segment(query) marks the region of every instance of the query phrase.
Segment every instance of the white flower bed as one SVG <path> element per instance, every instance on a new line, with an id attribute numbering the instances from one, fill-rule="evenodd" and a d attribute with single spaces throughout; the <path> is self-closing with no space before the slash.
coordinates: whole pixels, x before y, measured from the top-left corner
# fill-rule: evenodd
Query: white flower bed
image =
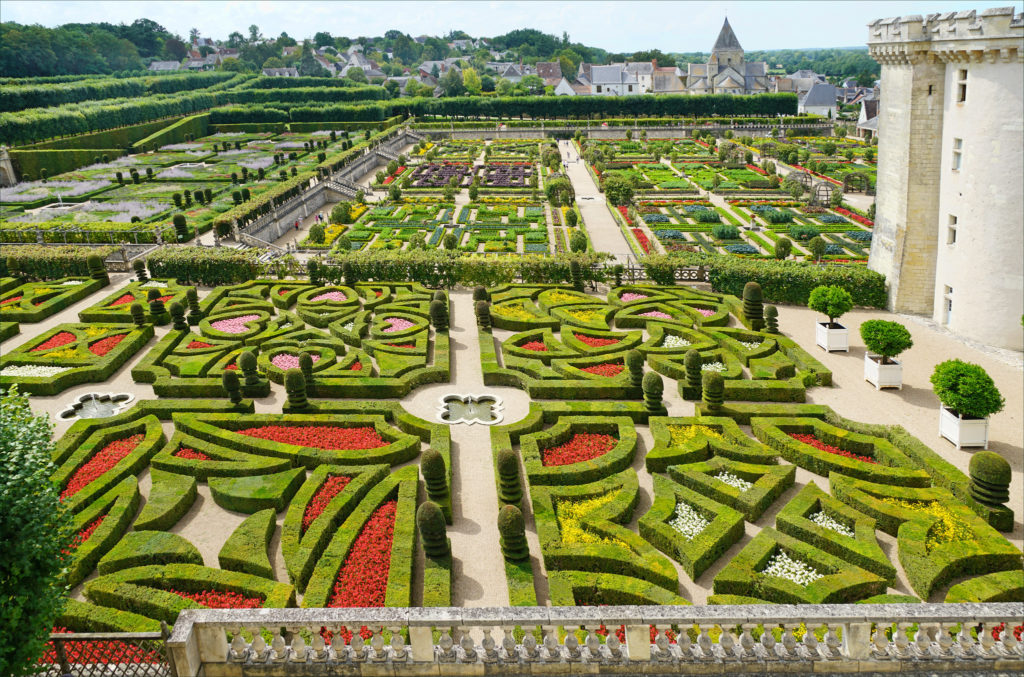
<path id="1" fill-rule="evenodd" d="M 837 521 L 828 515 L 824 511 L 820 511 L 809 516 L 809 519 L 816 524 L 832 531 L 851 538 L 855 536 L 854 531 L 843 524 Z"/>
<path id="2" fill-rule="evenodd" d="M 354 320 L 353 322 L 349 322 L 344 325 L 343 324 L 343 329 L 347 331 L 352 332 L 354 329 Z"/>
<path id="3" fill-rule="evenodd" d="M 726 471 L 724 471 L 714 476 L 718 480 L 743 492 L 750 490 L 754 485 L 750 482 L 743 479 Z"/>
<path id="4" fill-rule="evenodd" d="M 679 502 L 676 507 L 674 518 L 668 524 L 686 540 L 691 540 L 703 531 L 710 523 L 693 508 L 684 502 Z"/>
<path id="5" fill-rule="evenodd" d="M 51 377 L 63 372 L 72 369 L 69 367 L 62 367 L 38 365 L 11 365 L 0 371 L 0 376 L 15 377 L 41 377 L 39 378 Z"/>
<path id="6" fill-rule="evenodd" d="M 66 281 L 62 282 L 60 286 L 78 286 L 84 283 L 82 282 L 84 281 L 76 280 L 68 280 L 70 281 Z"/>
<path id="7" fill-rule="evenodd" d="M 724 372 L 726 369 L 726 365 L 721 362 L 717 361 L 703 364 L 701 368 L 702 371 L 717 372 Z"/>
<path id="8" fill-rule="evenodd" d="M 802 561 L 791 559 L 784 552 L 780 551 L 770 559 L 767 566 L 761 573 L 770 576 L 780 577 L 791 581 L 799 585 L 805 586 L 825 576 Z"/>
<path id="9" fill-rule="evenodd" d="M 740 341 L 741 345 L 742 345 L 748 350 L 752 350 L 757 349 L 761 345 L 761 341 L 751 341 L 753 342 Z"/>
<path id="10" fill-rule="evenodd" d="M 668 335 L 663 339 L 662 347 L 671 348 L 679 348 L 691 345 L 691 342 L 679 336 L 672 335 Z"/>
<path id="11" fill-rule="evenodd" d="M 140 286 L 144 288 L 149 288 L 153 287 L 158 288 L 165 287 L 167 283 L 162 281 L 156 280 L 151 280 Z"/>

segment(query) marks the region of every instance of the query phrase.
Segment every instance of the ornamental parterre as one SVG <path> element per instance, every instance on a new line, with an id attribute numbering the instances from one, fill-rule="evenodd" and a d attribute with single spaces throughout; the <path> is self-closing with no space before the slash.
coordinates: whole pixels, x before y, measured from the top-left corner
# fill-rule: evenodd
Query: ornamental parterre
<path id="1" fill-rule="evenodd" d="M 61 500 L 69 498 L 111 469 L 134 450 L 144 438 L 144 434 L 137 434 L 129 437 L 111 442 L 93 456 L 72 475 L 61 494 Z"/>
<path id="2" fill-rule="evenodd" d="M 397 508 L 397 501 L 388 501 L 379 507 L 366 523 L 352 545 L 339 571 L 327 607 L 384 607 L 386 594 Z"/>
<path id="3" fill-rule="evenodd" d="M 328 450 L 348 450 L 375 449 L 386 446 L 388 442 L 382 438 L 375 428 L 366 426 L 351 427 L 331 426 L 293 426 L 270 425 L 236 430 L 237 434 L 293 445 Z"/>
<path id="4" fill-rule="evenodd" d="M 605 454 L 616 446 L 617 441 L 612 435 L 592 433 L 575 433 L 569 441 L 564 444 L 542 450 L 542 461 L 544 466 L 560 466 L 595 459 Z"/>

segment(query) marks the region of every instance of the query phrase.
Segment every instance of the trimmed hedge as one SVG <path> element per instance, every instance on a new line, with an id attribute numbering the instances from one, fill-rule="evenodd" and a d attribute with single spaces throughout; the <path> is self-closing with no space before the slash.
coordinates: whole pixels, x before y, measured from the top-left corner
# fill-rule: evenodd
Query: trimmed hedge
<path id="1" fill-rule="evenodd" d="M 170 440 L 150 461 L 152 469 L 184 476 L 190 476 L 199 481 L 205 481 L 212 477 L 244 477 L 281 472 L 291 467 L 290 459 L 262 456 L 235 450 L 177 431 Z M 175 455 L 180 448 L 189 448 L 207 455 L 210 460 L 197 460 L 182 458 Z"/>
<path id="2" fill-rule="evenodd" d="M 742 538 L 745 529 L 743 515 L 734 509 L 718 503 L 661 475 L 654 475 L 654 498 L 651 509 L 639 519 L 639 533 L 653 545 L 676 560 L 691 579 L 695 580 L 730 547 Z M 677 505 L 682 501 L 711 523 L 692 539 L 686 540 L 669 523 L 675 516 Z"/>
<path id="3" fill-rule="evenodd" d="M 558 571 L 548 571 L 549 596 L 552 606 L 643 605 L 690 605 L 688 601 L 672 591 L 653 583 L 636 578 L 618 574 L 587 571 Z"/>
<path id="4" fill-rule="evenodd" d="M 20 327 L 18 323 L 14 322 L 0 322 L 0 341 L 4 341 L 20 333 Z"/>
<path id="5" fill-rule="evenodd" d="M 164 531 L 132 531 L 125 534 L 113 549 L 108 552 L 98 563 L 97 570 L 101 576 L 121 570 L 144 565 L 177 563 L 202 565 L 203 561 L 202 555 L 194 545 L 180 535 Z"/>
<path id="6" fill-rule="evenodd" d="M 276 528 L 275 513 L 271 508 L 252 514 L 239 525 L 223 545 L 218 555 L 218 562 L 222 569 L 250 574 L 272 580 L 275 578 L 273 568 L 268 555 L 269 544 Z"/>
<path id="7" fill-rule="evenodd" d="M 746 463 L 716 456 L 707 461 L 669 466 L 668 473 L 672 479 L 716 501 L 740 511 L 746 520 L 755 522 L 771 504 L 777 498 L 794 483 L 796 467 L 789 465 L 763 465 Z M 719 480 L 715 477 L 725 471 L 754 484 L 752 488 L 744 492 Z"/>
<path id="8" fill-rule="evenodd" d="M 103 246 L 89 247 L 70 245 L 51 246 L 35 245 L 4 246 L 3 256 L 0 256 L 0 276 L 8 276 L 7 259 L 16 261 L 18 273 L 27 279 L 48 280 L 70 276 L 91 277 L 87 261 L 90 256 L 96 255 L 103 259 L 118 251 L 118 246 Z"/>
<path id="9" fill-rule="evenodd" d="M 0 301 L 16 296 L 22 296 L 21 300 L 0 306 L 0 319 L 24 323 L 34 323 L 49 317 L 77 302 L 104 286 L 103 280 L 78 277 L 67 277 L 55 281 L 51 284 L 43 283 L 28 283 L 0 296 Z M 65 283 L 79 282 L 81 284 L 61 286 Z"/>
<path id="10" fill-rule="evenodd" d="M 955 585 L 950 588 L 945 599 L 946 603 L 979 603 L 1002 602 L 1024 602 L 1024 570 L 1018 568 L 1014 570 L 1002 571 L 973 578 Z"/>
<path id="11" fill-rule="evenodd" d="M 246 513 L 252 513 L 266 509 L 271 509 L 275 512 L 283 511 L 305 479 L 305 469 L 300 467 L 274 474 L 243 477 L 212 477 L 208 482 L 212 497 L 217 504 L 227 510 Z"/>
<path id="12" fill-rule="evenodd" d="M 165 145 L 185 142 L 188 138 L 188 134 L 197 139 L 207 136 L 209 124 L 209 112 L 196 115 L 187 116 L 170 124 L 155 132 L 133 143 L 131 147 L 132 152 L 145 152 L 149 150 L 155 150 Z"/>
<path id="13" fill-rule="evenodd" d="M 159 248 L 148 256 L 147 261 L 151 276 L 155 278 L 175 278 L 185 284 L 196 283 L 213 287 L 250 281 L 259 277 L 263 268 L 258 258 L 266 252 L 260 249 L 250 249 L 243 251 L 226 247 L 213 248 L 207 247 L 176 246 Z"/>
<path id="14" fill-rule="evenodd" d="M 133 527 L 138 530 L 168 530 L 179 521 L 189 510 L 197 497 L 197 482 L 195 477 L 167 472 L 153 467 L 150 474 L 152 484 L 147 501 Z"/>
<path id="15" fill-rule="evenodd" d="M 764 528 L 714 577 L 713 588 L 715 594 L 751 596 L 774 603 L 791 604 L 821 604 L 854 602 L 862 598 L 885 593 L 887 585 L 882 577 L 840 559 L 816 547 L 786 535 L 771 528 Z M 766 575 L 762 572 L 773 555 L 781 551 L 792 558 L 808 564 L 824 576 L 804 586 L 784 578 Z"/>
<path id="16" fill-rule="evenodd" d="M 126 154 L 125 148 L 67 149 L 54 150 L 48 149 L 35 149 L 25 148 L 9 150 L 9 154 L 12 161 L 18 168 L 18 175 L 22 181 L 37 180 L 42 176 L 41 171 L 45 169 L 50 178 L 93 164 L 98 156 L 106 155 L 112 160 Z"/>
<path id="17" fill-rule="evenodd" d="M 428 555 L 424 555 L 423 588 L 423 607 L 447 607 L 452 605 L 453 567 L 450 539 L 448 539 L 448 546 L 449 554 L 442 557 L 437 557 Z"/>
<path id="18" fill-rule="evenodd" d="M 160 632 L 159 621 L 134 613 L 113 608 L 98 606 L 77 600 L 73 598 L 69 598 L 64 601 L 64 606 L 54 625 L 60 627 L 64 627 L 74 632 Z"/>
<path id="19" fill-rule="evenodd" d="M 650 473 L 665 472 L 669 466 L 709 460 L 712 455 L 743 462 L 768 465 L 777 463 L 777 454 L 753 440 L 741 431 L 734 420 L 724 417 L 652 417 L 649 422 L 651 433 L 654 439 L 654 446 L 648 450 L 645 456 L 645 466 Z M 681 446 L 673 443 L 671 431 L 672 427 L 685 428 L 693 426 L 702 426 L 721 436 L 709 435 L 697 428 L 694 435 Z"/>
<path id="20" fill-rule="evenodd" d="M 74 516 L 72 527 L 77 534 L 98 519 L 103 520 L 90 537 L 73 549 L 72 556 L 68 569 L 66 584 L 71 588 L 75 587 L 87 577 L 95 568 L 98 561 L 112 548 L 118 543 L 128 529 L 141 501 L 136 477 L 128 476 L 102 496 Z"/>
<path id="21" fill-rule="evenodd" d="M 531 486 L 550 485 L 580 484 L 595 481 L 626 469 L 632 464 L 637 448 L 637 436 L 632 420 L 627 417 L 603 417 L 571 416 L 560 418 L 554 426 L 543 431 L 521 437 L 520 442 L 524 467 Z M 616 438 L 616 444 L 612 449 L 595 459 L 565 465 L 545 466 L 543 462 L 543 450 L 566 443 L 579 433 L 606 434 Z"/>
<path id="22" fill-rule="evenodd" d="M 258 596 L 263 599 L 262 608 L 282 608 L 294 606 L 295 594 L 293 586 L 248 574 L 190 564 L 169 564 L 137 567 L 98 577 L 85 584 L 85 597 L 98 605 L 113 607 L 172 624 L 182 610 L 205 608 L 196 602 L 169 591 L 175 589 L 185 592 L 217 591 L 234 592 L 249 596 Z"/>

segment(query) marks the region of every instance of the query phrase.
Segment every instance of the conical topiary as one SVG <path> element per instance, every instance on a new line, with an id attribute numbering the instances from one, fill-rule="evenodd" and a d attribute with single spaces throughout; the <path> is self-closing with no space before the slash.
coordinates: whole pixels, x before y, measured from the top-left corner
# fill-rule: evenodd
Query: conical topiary
<path id="1" fill-rule="evenodd" d="M 703 400 L 707 406 L 708 410 L 714 412 L 721 410 L 724 402 L 724 380 L 721 373 L 712 371 L 703 373 L 703 380 L 702 384 L 703 392 Z"/>
<path id="2" fill-rule="evenodd" d="M 306 383 L 307 396 L 313 396 L 312 390 L 314 382 L 313 371 L 313 364 L 312 355 L 307 351 L 300 351 L 298 358 L 298 362 L 299 368 L 302 373 Z"/>
<path id="3" fill-rule="evenodd" d="M 186 291 L 186 298 L 189 309 L 188 324 L 191 325 L 197 325 L 204 316 L 199 304 L 198 293 L 195 287 L 189 287 Z"/>
<path id="4" fill-rule="evenodd" d="M 650 414 L 662 413 L 665 409 L 662 400 L 664 389 L 664 385 L 661 376 L 657 373 L 653 371 L 649 371 L 643 376 L 642 385 L 646 410 Z"/>
<path id="5" fill-rule="evenodd" d="M 503 556 L 508 562 L 519 562 L 528 560 L 530 555 L 525 533 L 525 520 L 520 509 L 513 505 L 506 505 L 499 511 L 498 526 L 500 537 L 499 541 Z"/>
<path id="6" fill-rule="evenodd" d="M 437 558 L 447 556 L 450 552 L 444 516 L 439 506 L 431 501 L 426 501 L 417 508 L 416 515 L 416 520 L 424 550 L 427 556 Z"/>
<path id="7" fill-rule="evenodd" d="M 743 301 L 742 310 L 752 329 L 759 332 L 764 326 L 763 301 L 763 294 L 761 286 L 756 282 L 750 281 L 745 284 L 743 291 Z"/>
<path id="8" fill-rule="evenodd" d="M 260 385 L 259 375 L 257 369 L 257 360 L 253 352 L 247 350 L 240 353 L 236 359 L 236 364 L 241 371 L 244 377 L 244 384 L 247 386 L 256 386 Z"/>
<path id="9" fill-rule="evenodd" d="M 102 280 L 104 285 L 109 284 L 109 277 L 107 273 L 102 259 L 97 255 L 94 254 L 87 257 L 87 265 L 91 279 Z"/>
<path id="10" fill-rule="evenodd" d="M 293 368 L 286 371 L 284 376 L 285 388 L 287 396 L 288 404 L 291 409 L 302 409 L 308 407 L 309 405 L 306 393 L 306 381 L 300 369 Z"/>
<path id="11" fill-rule="evenodd" d="M 164 302 L 161 300 L 160 293 L 157 289 L 150 289 L 147 296 L 150 317 L 153 323 L 158 326 L 166 324 L 171 319 L 167 311 Z"/>
<path id="12" fill-rule="evenodd" d="M 188 331 L 189 327 L 185 317 L 185 312 L 184 308 L 180 302 L 175 301 L 169 304 L 169 314 L 173 323 L 173 329 L 179 331 Z"/>
<path id="13" fill-rule="evenodd" d="M 490 303 L 486 301 L 478 301 L 475 305 L 476 314 L 479 328 L 486 330 L 490 330 L 492 324 L 491 320 Z"/>
<path id="14" fill-rule="evenodd" d="M 432 500 L 441 501 L 447 498 L 449 494 L 447 482 L 447 469 L 442 454 L 433 448 L 429 448 L 421 455 L 421 470 L 426 486 L 428 497 Z"/>
<path id="15" fill-rule="evenodd" d="M 522 489 L 520 477 L 520 468 L 517 455 L 512 449 L 502 448 L 498 453 L 497 463 L 499 478 L 499 500 L 504 503 L 517 504 L 522 500 Z"/>
<path id="16" fill-rule="evenodd" d="M 447 301 L 447 297 L 444 292 L 445 291 L 440 290 L 436 290 L 432 296 L 432 301 Z"/>
<path id="17" fill-rule="evenodd" d="M 242 395 L 238 376 L 235 370 L 225 370 L 222 375 L 222 384 L 230 400 L 234 404 L 240 403 L 242 399 Z"/>
<path id="18" fill-rule="evenodd" d="M 490 301 L 490 294 L 484 286 L 475 286 L 473 292 L 472 297 L 474 302 L 485 301 Z"/>
<path id="19" fill-rule="evenodd" d="M 643 354 L 638 350 L 635 349 L 628 351 L 625 357 L 625 364 L 629 371 L 630 382 L 633 387 L 639 387 L 642 385 L 643 375 L 644 359 Z"/>
<path id="20" fill-rule="evenodd" d="M 981 451 L 974 454 L 969 463 L 969 473 L 971 480 L 969 491 L 971 497 L 981 503 L 992 506 L 1004 505 L 1009 499 L 1009 487 L 1012 476 L 1011 466 L 1003 457 L 993 451 Z"/>
<path id="21" fill-rule="evenodd" d="M 777 334 L 779 333 L 778 320 L 778 311 L 775 305 L 764 305 L 764 311 L 765 331 L 768 333 Z"/>
<path id="22" fill-rule="evenodd" d="M 435 300 L 430 301 L 429 308 L 429 312 L 432 323 L 436 331 L 444 332 L 448 330 L 449 322 L 448 305 L 446 300 Z"/>
<path id="23" fill-rule="evenodd" d="M 581 264 L 577 261 L 570 261 L 570 279 L 574 289 L 581 292 L 584 290 L 584 284 Z"/>
<path id="24" fill-rule="evenodd" d="M 131 304 L 130 311 L 133 322 L 138 326 L 142 326 L 146 323 L 145 311 L 142 303 L 136 301 Z"/>
<path id="25" fill-rule="evenodd" d="M 148 274 L 146 268 L 145 261 L 141 259 L 136 259 L 132 265 L 138 281 L 143 283 L 149 280 Z"/>

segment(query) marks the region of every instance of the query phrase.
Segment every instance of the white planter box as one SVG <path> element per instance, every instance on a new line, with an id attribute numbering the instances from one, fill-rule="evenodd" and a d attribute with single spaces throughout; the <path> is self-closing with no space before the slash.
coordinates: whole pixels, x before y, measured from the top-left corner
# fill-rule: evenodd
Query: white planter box
<path id="1" fill-rule="evenodd" d="M 829 352 L 838 351 L 842 351 L 849 352 L 849 346 L 848 329 L 836 323 L 835 327 L 829 327 L 827 323 L 818 322 L 816 326 L 815 336 L 817 345 Z"/>
<path id="2" fill-rule="evenodd" d="M 959 449 L 966 447 L 979 447 L 988 448 L 988 437 L 989 419 L 964 418 L 943 406 L 940 410 L 940 420 L 939 430 L 940 436 L 945 438 L 954 444 Z"/>
<path id="3" fill-rule="evenodd" d="M 902 364 L 894 359 L 891 364 L 881 364 L 881 357 L 865 351 L 864 378 L 878 389 L 892 387 L 902 389 Z"/>

